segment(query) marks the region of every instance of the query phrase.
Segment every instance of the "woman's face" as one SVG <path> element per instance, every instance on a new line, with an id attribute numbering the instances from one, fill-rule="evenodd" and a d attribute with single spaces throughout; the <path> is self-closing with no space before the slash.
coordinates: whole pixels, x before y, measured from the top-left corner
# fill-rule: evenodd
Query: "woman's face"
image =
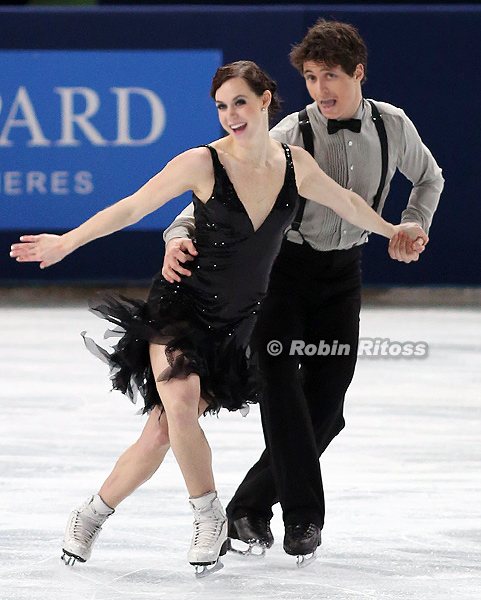
<path id="1" fill-rule="evenodd" d="M 270 92 L 266 91 L 261 98 L 252 90 L 244 79 L 237 77 L 228 80 L 219 87 L 215 94 L 215 100 L 221 125 L 227 133 L 239 142 L 250 140 L 261 128 L 268 128 L 267 107 L 270 100 Z"/>

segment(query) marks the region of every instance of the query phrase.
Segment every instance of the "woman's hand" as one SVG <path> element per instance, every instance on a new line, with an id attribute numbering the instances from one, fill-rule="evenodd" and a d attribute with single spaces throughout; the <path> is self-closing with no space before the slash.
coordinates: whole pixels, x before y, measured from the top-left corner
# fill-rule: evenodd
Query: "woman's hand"
<path id="1" fill-rule="evenodd" d="M 12 244 L 11 249 L 10 256 L 20 262 L 40 262 L 40 269 L 48 267 L 62 260 L 69 252 L 63 235 L 45 234 L 37 235 L 25 235 L 20 237 L 20 243 Z"/>

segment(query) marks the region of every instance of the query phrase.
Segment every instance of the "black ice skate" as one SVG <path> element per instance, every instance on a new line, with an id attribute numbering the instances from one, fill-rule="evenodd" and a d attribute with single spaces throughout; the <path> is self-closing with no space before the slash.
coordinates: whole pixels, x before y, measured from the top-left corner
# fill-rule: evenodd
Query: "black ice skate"
<path id="1" fill-rule="evenodd" d="M 269 522 L 266 518 L 259 516 L 247 515 L 233 521 L 229 520 L 228 533 L 229 538 L 228 542 L 229 544 L 228 549 L 233 552 L 245 556 L 264 556 L 267 549 L 273 545 L 274 539 L 270 527 Z M 244 550 L 237 549 L 232 546 L 232 540 L 239 540 L 249 546 Z"/>
<path id="2" fill-rule="evenodd" d="M 316 524 L 310 523 L 305 524 L 287 525 L 286 528 L 283 547 L 287 554 L 297 556 L 297 567 L 305 567 L 316 559 L 316 552 L 317 548 L 321 543 L 321 530 Z"/>

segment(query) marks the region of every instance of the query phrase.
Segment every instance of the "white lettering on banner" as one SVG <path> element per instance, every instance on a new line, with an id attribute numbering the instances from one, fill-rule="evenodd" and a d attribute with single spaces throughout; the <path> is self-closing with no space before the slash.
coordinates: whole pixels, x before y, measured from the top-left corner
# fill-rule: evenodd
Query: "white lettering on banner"
<path id="1" fill-rule="evenodd" d="M 117 108 L 118 119 L 117 138 L 113 143 L 117 146 L 141 146 L 154 143 L 161 135 L 165 127 L 165 112 L 163 104 L 159 97 L 153 91 L 143 88 L 132 87 L 134 88 L 111 88 L 111 91 L 117 95 Z M 136 94 L 144 97 L 149 103 L 151 110 L 151 129 L 148 135 L 142 139 L 132 139 L 130 135 L 130 95 Z"/>
<path id="2" fill-rule="evenodd" d="M 47 192 L 46 184 L 47 176 L 42 172 L 35 171 L 27 173 L 26 182 L 26 194 L 32 194 L 35 190 L 42 194 L 46 194 Z"/>
<path id="3" fill-rule="evenodd" d="M 20 182 L 21 172 L 6 172 L 4 177 L 5 183 L 5 193 L 12 195 L 18 195 L 22 193 L 20 186 Z"/>
<path id="4" fill-rule="evenodd" d="M 31 195 L 36 194 L 45 195 L 49 193 L 57 195 L 67 195 L 71 193 L 86 195 L 92 193 L 94 189 L 93 178 L 92 173 L 88 171 L 82 171 L 72 174 L 68 171 L 54 171 L 50 173 L 46 173 L 39 171 L 31 171 L 24 173 L 17 171 L 7 171 L 0 175 L 0 192 L 7 196 L 17 196 L 23 194 Z"/>
<path id="5" fill-rule="evenodd" d="M 92 178 L 92 174 L 87 171 L 81 171 L 75 174 L 74 179 L 75 184 L 74 189 L 75 193 L 80 194 L 86 195 L 92 193 L 94 188 Z"/>
<path id="6" fill-rule="evenodd" d="M 51 174 L 51 190 L 53 194 L 62 195 L 68 194 L 69 192 L 68 188 L 64 186 L 66 186 L 69 173 L 65 171 L 56 171 Z"/>
<path id="7" fill-rule="evenodd" d="M 40 146 L 48 146 L 52 143 L 44 136 L 32 103 L 25 87 L 21 86 L 18 90 L 4 126 L 0 138 L 0 147 L 9 147 L 13 146 L 13 142 L 8 139 L 9 133 L 13 127 L 28 127 L 32 138 L 27 142 L 27 146 L 31 147 Z M 24 119 L 15 118 L 20 108 L 23 113 Z M 1 109 L 1 101 L 0 103 L 0 111 Z"/>
<path id="8" fill-rule="evenodd" d="M 93 145 L 99 146 L 103 146 L 107 145 L 107 141 L 103 138 L 96 128 L 90 123 L 88 119 L 96 114 L 100 106 L 100 100 L 98 95 L 94 90 L 84 87 L 58 87 L 54 89 L 61 96 L 61 106 L 62 138 L 55 143 L 59 146 L 78 146 L 82 143 L 74 137 L 74 123 L 78 126 Z M 74 114 L 74 94 L 83 95 L 86 101 L 86 107 L 84 113 Z"/>
<path id="9" fill-rule="evenodd" d="M 101 108 L 101 101 L 98 92 L 88 87 L 57 87 L 53 90 L 60 96 L 60 120 L 61 138 L 55 142 L 55 146 L 66 147 L 77 147 L 82 145 L 82 140 L 75 137 L 78 128 L 92 145 L 101 147 L 110 146 L 144 146 L 152 144 L 158 140 L 164 131 L 166 118 L 163 102 L 157 94 L 150 89 L 135 87 L 113 87 L 109 90 L 117 96 L 116 118 L 117 136 L 115 140 L 107 140 L 91 121 Z M 20 85 L 0 135 L 0 147 L 12 147 L 15 143 L 9 138 L 12 128 L 27 128 L 31 137 L 25 144 L 30 147 L 42 147 L 51 146 L 52 142 L 44 134 L 26 87 Z M 131 120 L 130 99 L 134 94 L 147 100 L 150 110 L 150 131 L 144 138 L 138 139 L 131 138 Z M 85 108 L 82 112 L 74 113 L 74 96 L 81 96 L 85 101 Z M 0 96 L 0 114 L 2 110 L 2 100 Z"/>

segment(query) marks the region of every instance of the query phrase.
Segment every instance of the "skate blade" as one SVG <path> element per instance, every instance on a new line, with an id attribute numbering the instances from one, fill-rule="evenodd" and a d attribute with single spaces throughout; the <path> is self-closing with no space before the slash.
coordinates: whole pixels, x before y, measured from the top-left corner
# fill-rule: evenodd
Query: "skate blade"
<path id="1" fill-rule="evenodd" d="M 239 540 L 234 540 L 244 544 L 248 544 L 248 548 L 244 550 L 236 548 L 231 544 L 233 540 L 229 538 L 228 543 L 227 550 L 231 552 L 245 557 L 260 558 L 265 557 L 266 551 L 266 546 L 258 543 L 254 542 L 245 543 Z"/>
<path id="2" fill-rule="evenodd" d="M 73 555 L 69 554 L 64 551 L 61 557 L 61 559 L 64 563 L 65 565 L 69 566 L 73 566 L 76 562 L 78 559 L 80 563 L 81 562 L 82 562 L 80 558 Z"/>
<path id="3" fill-rule="evenodd" d="M 224 567 L 223 563 L 218 559 L 217 562 L 212 565 L 195 565 L 195 578 L 203 578 L 207 577 L 220 570 Z"/>
<path id="4" fill-rule="evenodd" d="M 310 555 L 298 555 L 297 558 L 297 567 L 300 568 L 304 568 L 316 560 L 317 556 L 315 551 Z"/>

